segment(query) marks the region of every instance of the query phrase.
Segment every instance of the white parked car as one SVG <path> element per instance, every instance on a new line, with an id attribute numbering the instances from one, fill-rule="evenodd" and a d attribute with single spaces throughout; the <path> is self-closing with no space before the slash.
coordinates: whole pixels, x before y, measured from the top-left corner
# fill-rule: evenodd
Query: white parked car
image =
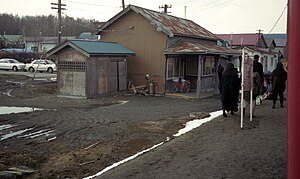
<path id="1" fill-rule="evenodd" d="M 46 71 L 50 73 L 52 73 L 57 70 L 56 64 L 52 61 L 47 59 L 40 59 L 36 60 L 33 60 L 30 64 L 26 64 L 25 69 L 29 71 L 29 72 L 33 72 L 36 71 L 36 70 L 41 72 Z"/>
<path id="2" fill-rule="evenodd" d="M 21 63 L 15 59 L 9 58 L 2 58 L 4 59 L 0 59 L 0 69 L 11 70 L 16 71 L 20 70 L 24 70 L 25 68 L 25 64 L 23 63 Z"/>

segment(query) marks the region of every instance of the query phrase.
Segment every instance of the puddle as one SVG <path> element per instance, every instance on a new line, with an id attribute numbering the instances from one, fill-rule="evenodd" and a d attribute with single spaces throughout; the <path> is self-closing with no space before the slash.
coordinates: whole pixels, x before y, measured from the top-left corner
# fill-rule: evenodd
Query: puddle
<path id="1" fill-rule="evenodd" d="M 39 108 L 23 107 L 14 107 L 0 106 L 0 115 L 5 114 L 20 113 L 27 112 L 31 112 L 36 111 L 43 110 L 45 109 Z"/>

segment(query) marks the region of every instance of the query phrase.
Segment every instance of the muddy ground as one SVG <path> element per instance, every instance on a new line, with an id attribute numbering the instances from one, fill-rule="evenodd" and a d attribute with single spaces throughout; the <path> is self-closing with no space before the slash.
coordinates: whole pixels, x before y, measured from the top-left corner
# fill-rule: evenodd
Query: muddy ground
<path id="1" fill-rule="evenodd" d="M 73 99 L 57 97 L 57 89 L 56 82 L 34 81 L 24 76 L 12 75 L 0 75 L 0 106 L 14 106 L 38 108 L 45 109 L 30 112 L 0 115 L 0 126 L 13 125 L 13 127 L 5 129 L 0 129 L 0 137 L 12 132 L 23 131 L 22 134 L 9 138 L 0 141 L 0 171 L 10 170 L 8 168 L 24 166 L 35 171 L 33 173 L 25 176 L 25 178 L 81 178 L 93 175 L 112 164 L 163 141 L 177 132 L 190 119 L 189 112 L 210 112 L 220 109 L 219 96 L 205 99 L 195 100 L 179 98 L 161 97 L 148 97 L 140 95 L 133 95 L 125 93 L 93 99 Z"/>

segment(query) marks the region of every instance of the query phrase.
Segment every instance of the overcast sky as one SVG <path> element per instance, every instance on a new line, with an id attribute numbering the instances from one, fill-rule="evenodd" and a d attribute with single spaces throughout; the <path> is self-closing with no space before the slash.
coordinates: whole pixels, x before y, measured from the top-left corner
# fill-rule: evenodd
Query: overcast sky
<path id="1" fill-rule="evenodd" d="M 192 20 L 201 26 L 214 33 L 256 33 L 260 28 L 266 35 L 273 28 L 272 33 L 286 33 L 287 15 L 287 8 L 285 9 L 288 0 L 125 0 L 126 5 L 131 4 L 157 11 L 164 11 L 158 7 L 165 4 L 173 6 L 167 10 L 171 15 L 184 18 L 185 14 L 185 5 L 186 7 L 186 18 Z M 102 22 L 106 21 L 122 10 L 122 0 L 62 0 L 62 3 L 66 5 L 67 10 L 63 11 L 67 16 L 78 18 L 94 19 Z M 7 13 L 20 16 L 29 15 L 33 16 L 38 15 L 42 15 L 57 14 L 57 10 L 51 9 L 51 3 L 57 3 L 57 0 L 1 0 L 0 13 Z M 280 19 L 279 18 L 283 10 L 284 12 Z M 279 19 L 276 26 L 275 27 L 276 21 Z"/>

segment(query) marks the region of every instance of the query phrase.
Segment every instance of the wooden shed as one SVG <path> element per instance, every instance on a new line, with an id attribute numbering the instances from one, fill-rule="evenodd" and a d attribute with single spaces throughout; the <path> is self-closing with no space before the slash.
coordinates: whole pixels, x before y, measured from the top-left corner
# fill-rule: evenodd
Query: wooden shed
<path id="1" fill-rule="evenodd" d="M 90 98 L 101 95 L 106 95 L 110 93 L 125 90 L 127 89 L 127 61 L 126 57 L 129 55 L 134 55 L 134 52 L 115 42 L 106 42 L 90 40 L 80 40 L 69 40 L 54 48 L 47 52 L 47 56 L 53 57 L 57 60 L 58 68 L 57 74 L 58 92 L 58 96 L 68 96 Z"/>

